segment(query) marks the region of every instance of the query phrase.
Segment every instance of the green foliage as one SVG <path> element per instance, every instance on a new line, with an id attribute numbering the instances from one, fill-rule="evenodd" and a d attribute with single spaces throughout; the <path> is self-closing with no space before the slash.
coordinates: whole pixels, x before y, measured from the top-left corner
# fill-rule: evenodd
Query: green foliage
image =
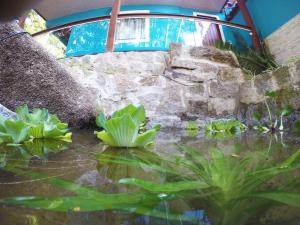
<path id="1" fill-rule="evenodd" d="M 187 123 L 186 130 L 199 130 L 199 128 L 196 122 L 192 121 L 190 121 Z"/>
<path id="2" fill-rule="evenodd" d="M 49 113 L 47 109 L 33 109 L 32 113 L 30 113 L 27 106 L 26 105 L 17 108 L 16 111 L 17 116 L 18 120 L 24 121 L 29 127 L 29 133 L 32 138 L 58 139 L 70 142 L 71 140 L 71 133 L 68 133 L 68 124 L 64 123 L 61 122 L 57 116 Z"/>
<path id="3" fill-rule="evenodd" d="M 232 51 L 236 55 L 240 65 L 243 70 L 247 73 L 252 75 L 256 75 L 264 72 L 271 71 L 272 71 L 278 68 L 280 66 L 275 62 L 274 58 L 269 52 L 266 46 L 264 45 L 262 46 L 262 50 L 260 53 L 250 48 L 246 47 L 239 49 L 235 47 L 231 44 L 227 42 L 225 43 L 221 41 L 215 44 L 215 47 L 220 49 L 223 50 Z"/>
<path id="4" fill-rule="evenodd" d="M 7 143 L 11 145 L 17 145 L 26 141 L 30 139 L 29 132 L 29 126 L 23 121 L 18 121 L 11 119 L 7 119 L 3 117 L 0 117 L 0 143 Z"/>
<path id="5" fill-rule="evenodd" d="M 139 151 L 133 148 L 126 151 L 111 151 L 97 154 L 98 163 L 105 167 L 109 164 L 115 164 L 114 172 L 121 164 L 139 170 L 156 171 L 161 179 L 155 179 L 155 172 L 148 177 L 137 178 L 128 173 L 118 181 L 124 191 L 123 185 L 126 185 L 126 189 L 133 188 L 129 192 L 113 193 L 107 193 L 83 186 L 51 175 L 14 169 L 9 170 L 20 176 L 24 176 L 44 181 L 53 186 L 64 189 L 74 194 L 63 196 L 28 196 L 17 196 L 13 198 L 0 199 L 0 205 L 15 206 L 61 212 L 79 211 L 84 212 L 118 210 L 166 219 L 172 224 L 172 220 L 186 221 L 190 224 L 199 224 L 191 218 L 178 213 L 181 199 L 193 199 L 193 201 L 201 202 L 214 214 L 214 223 L 222 225 L 230 225 L 234 224 L 245 225 L 254 221 L 250 220 L 271 206 L 286 205 L 300 208 L 299 201 L 300 196 L 299 189 L 299 183 L 294 177 L 300 166 L 299 162 L 300 150 L 295 152 L 285 159 L 279 162 L 271 159 L 269 154 L 263 151 L 257 152 L 243 152 L 243 155 L 226 155 L 222 150 L 212 149 L 207 156 L 198 150 L 183 146 L 179 146 L 176 153 L 181 156 L 161 156 L 149 151 Z M 168 213 L 162 212 L 161 205 L 165 205 L 169 202 L 176 203 L 176 214 L 168 210 Z M 0 162 L 4 157 L 0 157 Z"/>
<path id="6" fill-rule="evenodd" d="M 268 124 L 263 124 L 261 121 L 263 117 L 263 115 L 262 114 L 258 112 L 254 112 L 253 115 L 258 124 L 252 128 L 260 131 L 264 133 L 271 132 L 273 133 L 277 131 L 277 130 L 282 131 L 284 130 L 283 119 L 283 117 L 287 117 L 291 115 L 293 113 L 294 109 L 290 105 L 286 105 L 280 109 L 276 111 L 275 104 L 276 106 L 275 99 L 277 96 L 277 92 L 269 90 L 265 92 L 265 96 L 266 98 L 264 102 L 267 110 L 268 116 Z M 273 106 L 273 109 L 270 107 Z M 279 125 L 278 121 L 280 121 Z"/>
<path id="7" fill-rule="evenodd" d="M 68 125 L 60 121 L 57 116 L 49 113 L 47 109 L 34 109 L 32 113 L 30 113 L 26 105 L 16 108 L 16 115 L 17 113 L 16 119 L 8 119 L 0 116 L 0 143 L 6 143 L 10 145 L 16 145 L 24 143 L 32 139 L 55 139 L 64 141 L 71 142 L 71 133 L 68 133 Z"/>
<path id="8" fill-rule="evenodd" d="M 99 113 L 96 119 L 96 124 L 105 130 L 100 132 L 95 132 L 98 138 L 110 146 L 115 147 L 148 147 L 154 144 L 154 140 L 156 136 L 156 132 L 160 130 L 160 125 L 153 126 L 155 127 L 143 133 L 139 133 L 140 127 L 144 123 L 146 118 L 144 106 L 136 107 L 130 104 L 124 108 L 113 113 L 113 114 L 109 120 L 107 120 L 103 112 Z"/>
<path id="9" fill-rule="evenodd" d="M 292 171 L 299 170 L 300 166 L 298 161 L 300 154 L 300 149 L 281 162 L 276 162 L 270 159 L 269 152 L 251 152 L 241 155 L 225 155 L 222 150 L 216 149 L 212 149 L 209 156 L 203 155 L 199 150 L 186 147 L 180 146 L 179 151 L 184 153 L 185 157 L 176 157 L 162 158 L 159 164 L 155 163 L 157 160 L 150 158 L 146 162 L 135 158 L 122 157 L 111 155 L 111 156 L 99 154 L 98 159 L 102 162 L 108 162 L 127 165 L 131 167 L 138 166 L 166 173 L 172 181 L 161 183 L 130 177 L 121 179 L 120 183 L 141 188 L 150 193 L 161 193 L 172 194 L 176 196 L 188 196 L 192 193 L 193 197 L 198 196 L 200 202 L 203 202 L 213 208 L 214 212 L 222 218 L 218 224 L 226 225 L 237 224 L 248 224 L 246 218 L 239 216 L 246 211 L 250 217 L 255 215 L 266 206 L 275 206 L 279 204 L 284 204 L 295 207 L 300 207 L 298 200 L 300 199 L 299 186 L 299 182 L 295 181 Z M 285 179 L 278 180 L 279 177 L 285 177 Z"/>
<path id="10" fill-rule="evenodd" d="M 64 58 L 65 56 L 65 52 L 66 46 L 61 42 L 59 38 L 52 33 L 49 33 L 41 35 L 35 37 L 35 40 L 39 42 L 46 50 L 52 54 L 57 58 Z M 46 29 L 46 21 L 39 15 L 33 10 L 31 10 L 28 14 L 27 18 L 26 18 L 24 26 L 24 30 L 31 34 L 33 34 L 41 31 Z"/>
<path id="11" fill-rule="evenodd" d="M 176 213 L 172 213 L 166 208 L 166 212 L 164 212 L 161 206 L 162 201 L 165 205 L 167 200 L 174 200 L 175 196 L 164 194 L 154 194 L 142 191 L 138 191 L 131 193 L 107 193 L 95 190 L 95 189 L 79 185 L 79 184 L 42 173 L 30 172 L 25 172 L 16 169 L 12 171 L 20 176 L 30 177 L 32 179 L 44 180 L 51 185 L 55 187 L 64 189 L 74 194 L 67 196 L 45 197 L 36 196 L 8 198 L 9 199 L 0 199 L 0 205 L 20 206 L 35 209 L 41 209 L 49 211 L 69 213 L 70 211 L 79 212 L 90 212 L 112 210 L 120 210 L 126 212 L 149 216 L 163 220 L 165 224 L 173 224 L 177 221 L 180 221 L 180 224 L 201 225 L 205 223 L 187 215 Z"/>
<path id="12" fill-rule="evenodd" d="M 230 119 L 231 120 L 226 120 L 220 119 L 222 120 L 217 120 L 209 122 L 205 125 L 205 127 L 206 135 L 211 137 L 222 138 L 233 136 L 237 134 L 239 134 L 246 131 L 247 129 L 247 127 L 242 123 L 238 120 Z"/>
<path id="13" fill-rule="evenodd" d="M 189 137 L 196 137 L 199 133 L 199 128 L 197 123 L 193 121 L 189 121 L 186 126 L 186 131 Z"/>

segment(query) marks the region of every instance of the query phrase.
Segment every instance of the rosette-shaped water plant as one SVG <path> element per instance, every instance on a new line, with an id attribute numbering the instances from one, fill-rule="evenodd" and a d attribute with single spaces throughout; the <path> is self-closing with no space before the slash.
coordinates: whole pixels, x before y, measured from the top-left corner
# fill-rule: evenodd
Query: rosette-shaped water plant
<path id="1" fill-rule="evenodd" d="M 68 130 L 68 125 L 60 121 L 57 116 L 49 113 L 47 109 L 34 109 L 32 113 L 30 113 L 27 106 L 22 106 L 17 108 L 16 113 L 16 118 L 12 118 L 10 119 L 0 116 L 0 144 L 5 143 L 9 145 L 19 145 L 33 139 L 51 139 L 60 140 L 68 142 L 71 142 L 71 134 Z"/>
<path id="2" fill-rule="evenodd" d="M 99 132 L 95 132 L 98 138 L 110 146 L 115 147 L 147 147 L 153 144 L 157 133 L 160 129 L 160 125 L 153 126 L 154 128 L 141 133 L 139 128 L 142 127 L 146 119 L 145 110 L 143 106 L 136 107 L 131 104 L 118 111 L 114 112 L 110 119 L 107 120 L 103 112 L 100 113 L 97 117 L 96 122 L 98 126 L 104 129 L 103 131 Z"/>
<path id="3" fill-rule="evenodd" d="M 50 114 L 48 110 L 44 108 L 42 109 L 35 109 L 30 113 L 26 105 L 17 108 L 16 111 L 17 115 L 17 119 L 26 123 L 29 127 L 29 135 L 34 138 L 57 139 L 70 142 L 72 133 L 68 132 L 68 123 L 62 123 L 56 115 Z"/>

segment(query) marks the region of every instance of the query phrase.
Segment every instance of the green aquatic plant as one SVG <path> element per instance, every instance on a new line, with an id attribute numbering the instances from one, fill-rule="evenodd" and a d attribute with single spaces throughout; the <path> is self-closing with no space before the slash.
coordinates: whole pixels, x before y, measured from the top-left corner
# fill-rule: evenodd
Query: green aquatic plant
<path id="1" fill-rule="evenodd" d="M 198 124 L 194 121 L 189 121 L 186 126 L 186 131 L 188 135 L 188 136 L 192 137 L 196 137 L 199 133 L 199 129 Z"/>
<path id="2" fill-rule="evenodd" d="M 18 145 L 24 142 L 29 140 L 30 136 L 29 135 L 29 128 L 27 124 L 23 121 L 19 121 L 12 119 L 8 119 L 0 116 L 0 144 L 3 143 L 7 143 L 11 145 Z"/>
<path id="3" fill-rule="evenodd" d="M 257 51 L 245 46 L 241 48 L 240 49 L 227 42 L 219 41 L 221 42 L 216 42 L 215 47 L 222 50 L 232 51 L 236 56 L 243 71 L 248 74 L 253 75 L 257 75 L 266 72 L 275 70 L 280 67 L 279 66 L 275 61 L 273 56 L 270 53 L 265 44 L 262 45 L 262 49 L 261 52 L 257 52 Z"/>
<path id="4" fill-rule="evenodd" d="M 104 129 L 104 131 L 96 132 L 95 133 L 99 139 L 110 146 L 115 147 L 147 147 L 153 144 L 157 133 L 160 129 L 160 125 L 156 125 L 153 129 L 148 130 L 142 133 L 139 133 L 141 125 L 145 122 L 146 117 L 145 110 L 143 106 L 136 107 L 131 104 L 124 108 L 113 113 L 110 119 L 107 120 L 103 112 L 100 112 L 96 119 L 96 123 L 99 127 Z"/>
<path id="5" fill-rule="evenodd" d="M 0 199 L 0 205 L 19 206 L 32 209 L 41 209 L 49 211 L 69 213 L 72 212 L 79 213 L 111 210 L 116 212 L 116 210 L 132 214 L 145 215 L 162 220 L 162 224 L 177 224 L 177 220 L 181 222 L 178 224 L 200 225 L 205 225 L 206 223 L 198 218 L 188 216 L 183 213 L 174 212 L 170 212 L 167 205 L 167 201 L 173 201 L 177 198 L 172 195 L 152 193 L 142 191 L 138 191 L 130 193 L 107 193 L 96 190 L 92 188 L 83 186 L 71 181 L 48 175 L 43 173 L 31 172 L 25 172 L 16 169 L 12 171 L 20 176 L 29 177 L 34 180 L 43 180 L 52 186 L 66 190 L 74 194 L 67 196 L 46 197 L 40 196 L 19 196 L 14 198 Z M 161 202 L 166 207 L 164 210 L 161 206 Z"/>
<path id="6" fill-rule="evenodd" d="M 220 120 L 216 120 L 206 123 L 205 128 L 206 135 L 210 137 L 220 138 L 231 137 L 237 134 L 239 134 L 246 131 L 247 129 L 246 125 L 245 125 L 241 122 L 238 120 L 231 119 L 227 120 L 222 119 Z"/>
<path id="7" fill-rule="evenodd" d="M 264 133 L 270 132 L 275 133 L 277 130 L 281 132 L 284 130 L 283 118 L 286 117 L 290 116 L 293 112 L 294 111 L 292 107 L 293 106 L 287 105 L 280 109 L 279 110 L 273 109 L 271 107 L 272 105 L 274 109 L 276 104 L 275 99 L 277 95 L 277 92 L 273 91 L 266 91 L 265 94 L 266 99 L 265 97 L 264 103 L 266 107 L 268 115 L 268 123 L 266 124 L 265 125 L 262 121 L 262 114 L 258 112 L 254 112 L 253 115 L 258 124 L 253 127 L 256 130 L 258 130 Z"/>
<path id="8" fill-rule="evenodd" d="M 71 142 L 71 134 L 68 130 L 68 125 L 60 121 L 57 116 L 49 113 L 47 109 L 34 109 L 32 113 L 30 113 L 26 105 L 16 108 L 16 118 L 10 118 L 0 117 L 0 143 L 5 143 L 9 145 L 19 145 L 31 140 L 32 139 L 55 139 L 64 141 Z"/>
<path id="9" fill-rule="evenodd" d="M 61 140 L 70 142 L 72 133 L 68 132 L 68 123 L 62 123 L 56 115 L 50 114 L 48 110 L 44 108 L 42 109 L 34 109 L 31 113 L 26 105 L 16 108 L 17 119 L 25 122 L 29 127 L 29 133 L 32 138 L 58 139 Z"/>
<path id="10" fill-rule="evenodd" d="M 184 153 L 185 157 L 177 157 L 161 158 L 160 163 L 155 163 L 156 160 L 150 158 L 148 162 L 143 160 L 117 156 L 111 156 L 99 154 L 98 159 L 102 162 L 108 162 L 132 166 L 139 166 L 166 174 L 169 179 L 167 182 L 157 183 L 151 180 L 139 179 L 135 177 L 124 178 L 119 181 L 122 184 L 139 187 L 151 193 L 161 193 L 170 194 L 187 197 L 191 195 L 207 205 L 209 205 L 220 219 L 219 224 L 225 225 L 238 224 L 244 224 L 259 211 L 262 211 L 270 206 L 275 206 L 279 204 L 285 204 L 294 207 L 300 207 L 300 203 L 299 182 L 295 179 L 293 171 L 299 170 L 300 166 L 298 159 L 300 155 L 300 149 L 281 162 L 270 160 L 270 152 L 250 152 L 245 155 L 225 155 L 220 149 L 212 149 L 207 157 L 198 150 L 187 147 L 180 146 L 179 151 Z M 241 212 L 247 212 L 249 217 L 241 217 Z M 279 180 L 277 179 L 282 177 L 286 178 Z"/>

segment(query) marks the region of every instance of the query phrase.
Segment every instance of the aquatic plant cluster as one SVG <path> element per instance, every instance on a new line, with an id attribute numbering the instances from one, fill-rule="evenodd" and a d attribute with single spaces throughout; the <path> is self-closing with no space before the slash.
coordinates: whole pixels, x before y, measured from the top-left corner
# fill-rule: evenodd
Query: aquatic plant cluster
<path id="1" fill-rule="evenodd" d="M 156 136 L 156 134 L 160 129 L 160 125 L 157 125 L 153 128 L 149 130 L 140 132 L 143 125 L 146 119 L 146 116 L 144 106 L 135 107 L 131 104 L 124 108 L 113 113 L 110 119 L 107 120 L 103 112 L 100 113 L 97 117 L 96 122 L 99 127 L 105 129 L 100 132 L 95 132 L 98 138 L 107 144 L 113 147 L 149 147 L 154 144 L 154 140 Z"/>
<path id="2" fill-rule="evenodd" d="M 25 143 L 34 139 L 53 139 L 71 142 L 71 134 L 68 130 L 68 124 L 61 122 L 57 116 L 49 113 L 47 109 L 34 109 L 31 113 L 25 104 L 26 106 L 21 106 L 16 109 L 16 118 L 7 118 L 0 116 L 0 143 L 4 143 L 8 145 L 20 145 Z"/>

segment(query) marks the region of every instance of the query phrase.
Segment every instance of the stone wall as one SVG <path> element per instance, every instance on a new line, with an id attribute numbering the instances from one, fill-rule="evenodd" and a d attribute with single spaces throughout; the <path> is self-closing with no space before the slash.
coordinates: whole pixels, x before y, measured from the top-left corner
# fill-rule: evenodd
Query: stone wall
<path id="1" fill-rule="evenodd" d="M 281 27 L 265 39 L 266 43 L 270 49 L 271 53 L 275 56 L 277 62 L 281 64 L 286 63 L 291 57 L 300 56 L 300 12 L 299 14 Z"/>
<path id="2" fill-rule="evenodd" d="M 97 100 L 98 110 L 103 110 L 108 116 L 114 111 L 130 103 L 138 105 L 144 104 L 151 123 L 160 123 L 165 127 L 185 127 L 187 122 L 192 120 L 203 126 L 207 120 L 219 118 L 237 117 L 243 120 L 252 118 L 252 110 L 262 110 L 265 90 L 278 90 L 287 95 L 290 102 L 296 109 L 300 109 L 300 102 L 298 98 L 298 90 L 300 90 L 300 61 L 281 68 L 272 73 L 261 74 L 254 79 L 246 79 L 239 66 L 235 55 L 231 52 L 221 51 L 214 48 L 192 47 L 184 47 L 172 43 L 170 53 L 162 52 L 127 52 L 109 53 L 65 59 L 60 62 L 65 64 L 76 81 L 91 91 Z"/>

